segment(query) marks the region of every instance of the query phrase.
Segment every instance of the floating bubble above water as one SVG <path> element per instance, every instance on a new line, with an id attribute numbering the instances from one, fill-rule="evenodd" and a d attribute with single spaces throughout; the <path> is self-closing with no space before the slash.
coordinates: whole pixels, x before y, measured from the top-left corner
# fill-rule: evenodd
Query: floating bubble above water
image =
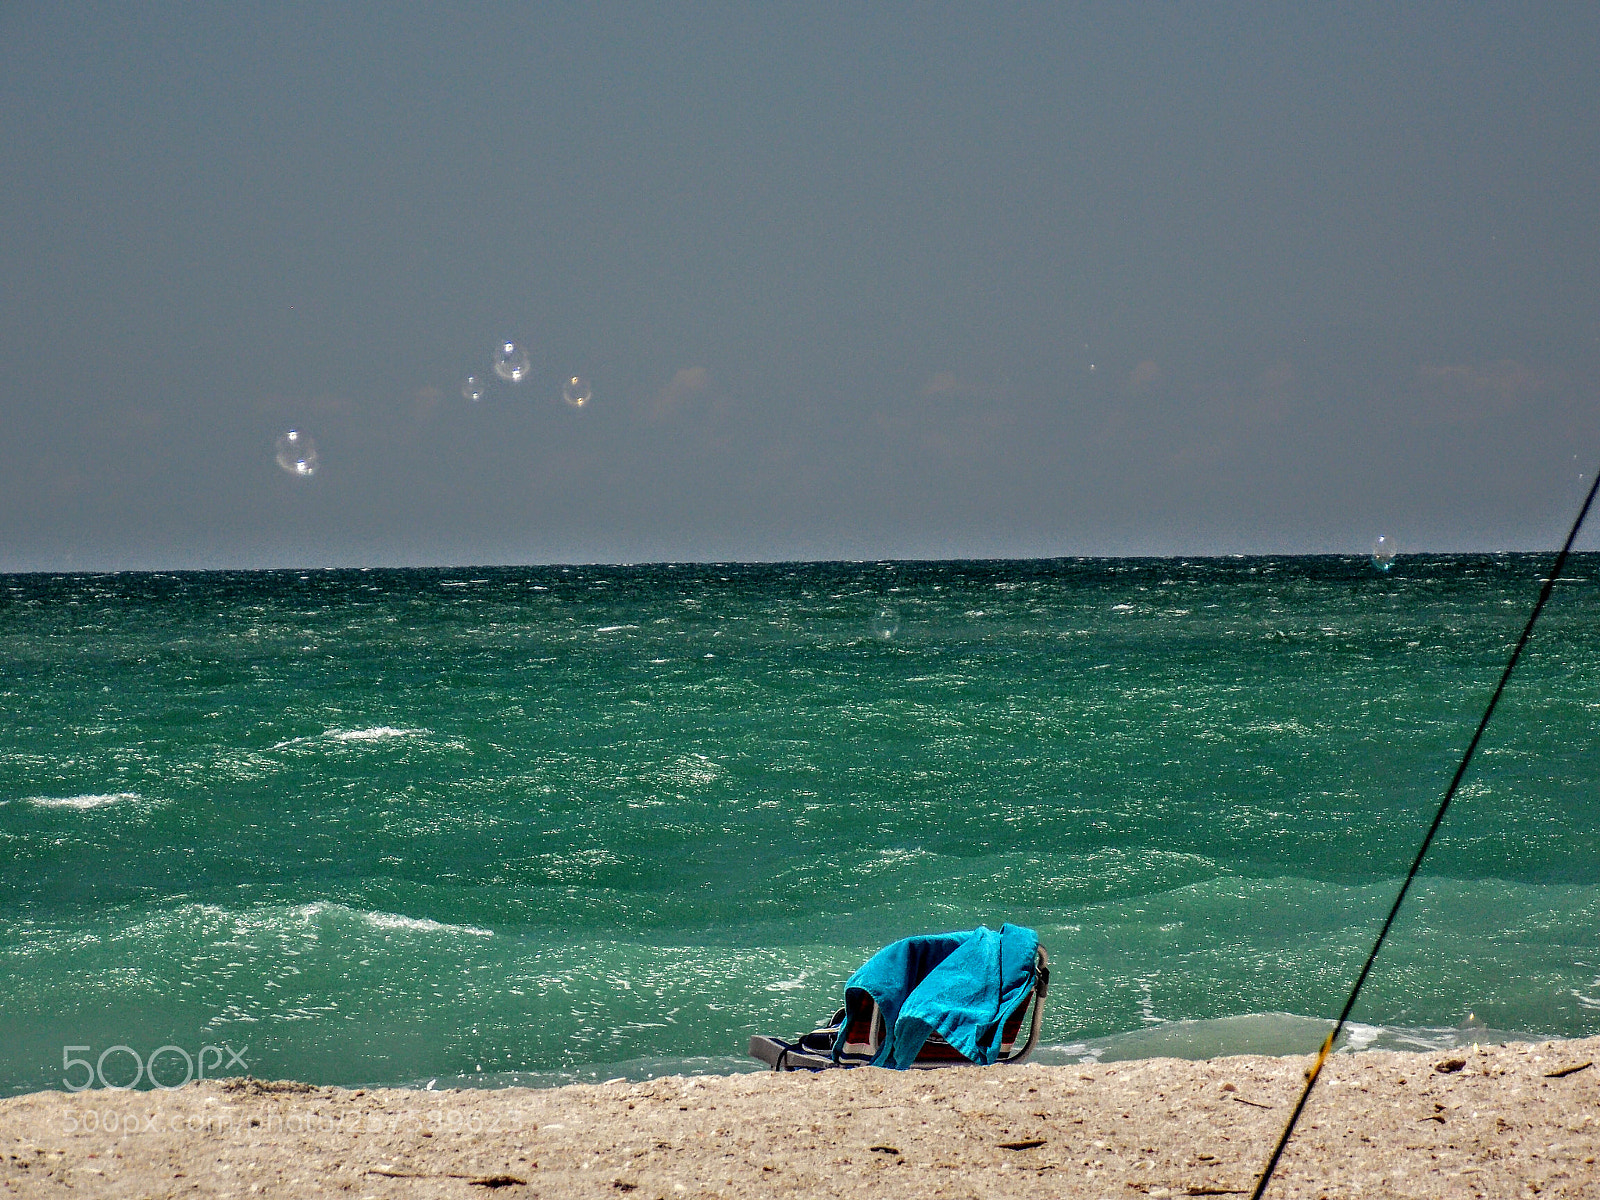
<path id="1" fill-rule="evenodd" d="M 500 378 L 513 383 L 519 382 L 527 376 L 530 366 L 529 355 L 513 341 L 505 341 L 496 348 L 492 357 L 493 369 Z"/>
<path id="2" fill-rule="evenodd" d="M 893 639 L 899 631 L 900 623 L 898 614 L 894 608 L 889 606 L 883 606 L 877 613 L 873 621 L 872 627 L 874 636 L 885 641 Z"/>
<path id="3" fill-rule="evenodd" d="M 320 463 L 315 441 L 303 431 L 291 429 L 276 440 L 275 461 L 284 471 L 297 477 L 308 477 L 314 474 Z"/>
<path id="4" fill-rule="evenodd" d="M 580 375 L 571 375 L 564 381 L 562 389 L 562 397 L 565 403 L 575 408 L 582 408 L 592 399 L 592 388 L 588 380 Z"/>
<path id="5" fill-rule="evenodd" d="M 486 382 L 477 376 L 469 374 L 464 381 L 461 388 L 461 392 L 464 398 L 470 401 L 476 402 L 483 400 L 486 394 Z"/>
<path id="6" fill-rule="evenodd" d="M 1373 565 L 1380 570 L 1387 571 L 1392 567 L 1397 551 L 1393 539 L 1385 535 L 1380 535 L 1374 539 L 1371 555 L 1371 560 Z"/>

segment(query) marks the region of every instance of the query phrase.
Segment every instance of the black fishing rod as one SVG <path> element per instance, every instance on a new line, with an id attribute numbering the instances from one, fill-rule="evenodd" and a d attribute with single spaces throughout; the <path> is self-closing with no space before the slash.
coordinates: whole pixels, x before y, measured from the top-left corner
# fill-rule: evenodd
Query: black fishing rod
<path id="1" fill-rule="evenodd" d="M 1597 471 L 1580 509 L 1545 581 L 1533 608 L 1421 844 L 1336 1023 L 1306 1075 L 1306 1083 L 1282 1133 L 1251 1195 L 1251 1200 L 1261 1200 L 1337 1038 L 1344 1027 L 1409 890 L 1455 796 L 1507 684 L 1567 562 L 1577 536 L 1600 489 L 1600 471 Z"/>

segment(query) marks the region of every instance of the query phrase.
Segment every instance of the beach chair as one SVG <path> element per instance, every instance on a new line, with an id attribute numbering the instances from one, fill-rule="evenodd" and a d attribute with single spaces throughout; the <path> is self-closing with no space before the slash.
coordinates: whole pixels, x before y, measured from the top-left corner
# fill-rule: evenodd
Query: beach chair
<path id="1" fill-rule="evenodd" d="M 1015 1064 L 1027 1059 L 1038 1043 L 1049 980 L 1048 957 L 1033 931 L 1006 925 L 997 933 L 982 927 L 975 931 L 903 939 L 875 955 L 846 982 L 845 1005 L 828 1021 L 791 1042 L 761 1034 L 751 1037 L 748 1054 L 778 1071 L 812 1071 L 868 1065 L 920 1069 L 967 1065 Z M 1017 1044 L 1026 1020 L 1027 1037 Z"/>

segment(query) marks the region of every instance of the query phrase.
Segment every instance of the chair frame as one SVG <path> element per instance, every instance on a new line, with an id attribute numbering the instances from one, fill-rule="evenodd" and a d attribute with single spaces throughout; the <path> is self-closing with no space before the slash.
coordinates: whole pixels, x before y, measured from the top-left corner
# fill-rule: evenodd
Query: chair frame
<path id="1" fill-rule="evenodd" d="M 870 1039 L 871 1053 L 843 1052 L 835 1062 L 834 1048 L 840 1029 L 848 1019 L 848 1010 L 841 1008 L 831 1020 L 791 1042 L 764 1035 L 751 1036 L 749 1055 L 768 1064 L 775 1071 L 816 1071 L 832 1069 L 849 1069 L 870 1064 L 884 1037 L 883 1015 L 874 1003 Z M 1017 1010 L 1019 1021 L 1023 1008 L 1031 1003 L 1032 1011 L 1028 1035 L 1023 1045 L 1001 1053 L 994 1065 L 1013 1065 L 1023 1062 L 1036 1049 L 1042 1026 L 1042 1012 L 1049 985 L 1048 955 L 1041 945 L 1037 951 L 1035 984 L 1029 996 Z M 947 1067 L 976 1065 L 956 1051 L 939 1035 L 933 1033 L 911 1069 L 938 1069 Z"/>

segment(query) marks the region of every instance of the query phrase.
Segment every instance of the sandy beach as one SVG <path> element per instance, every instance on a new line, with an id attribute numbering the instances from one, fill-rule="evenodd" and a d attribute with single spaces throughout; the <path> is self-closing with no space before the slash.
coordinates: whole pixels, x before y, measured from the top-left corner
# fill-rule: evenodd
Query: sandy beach
<path id="1" fill-rule="evenodd" d="M 351 1090 L 249 1080 L 196 1083 L 171 1092 L 38 1093 L 0 1101 L 0 1148 L 6 1193 L 25 1196 L 540 1196 L 557 1197 L 806 1196 L 991 1197 L 1155 1197 L 1247 1194 L 1294 1100 L 1310 1058 L 1231 1057 L 1202 1062 L 1161 1059 L 1094 1065 L 897 1073 L 868 1069 L 812 1075 L 670 1078 L 543 1090 L 461 1091 Z M 1600 1038 L 1419 1054 L 1372 1052 L 1332 1059 L 1280 1168 L 1270 1196 L 1596 1196 L 1600 1186 Z"/>

